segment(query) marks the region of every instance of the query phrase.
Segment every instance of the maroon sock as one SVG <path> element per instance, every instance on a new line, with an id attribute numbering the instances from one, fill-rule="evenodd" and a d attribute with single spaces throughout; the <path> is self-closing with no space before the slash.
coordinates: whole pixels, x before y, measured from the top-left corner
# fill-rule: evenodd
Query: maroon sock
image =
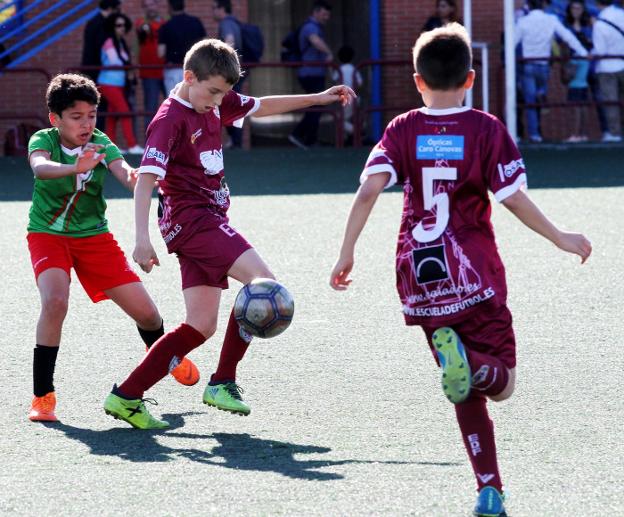
<path id="1" fill-rule="evenodd" d="M 509 378 L 509 371 L 503 362 L 497 358 L 490 355 L 471 350 L 466 347 L 466 351 L 472 374 L 472 382 L 471 389 L 475 390 L 484 395 L 491 396 L 497 395 L 503 391 L 507 385 Z"/>
<path id="2" fill-rule="evenodd" d="M 253 337 L 240 328 L 232 312 L 229 319 L 228 326 L 226 331 L 218 365 L 216 372 L 211 376 L 211 383 L 218 383 L 222 381 L 236 380 L 236 369 L 238 364 L 243 357 L 247 350 Z"/>
<path id="3" fill-rule="evenodd" d="M 498 469 L 494 431 L 494 426 L 488 415 L 486 398 L 477 394 L 471 394 L 465 402 L 455 405 L 456 416 L 467 452 L 477 481 L 478 490 L 487 485 L 495 487 L 498 491 L 502 491 L 502 483 Z"/>
<path id="4" fill-rule="evenodd" d="M 135 399 L 141 399 L 146 391 L 169 373 L 179 362 L 185 356 L 191 351 L 203 343 L 206 339 L 201 333 L 189 325 L 183 324 L 161 337 L 149 350 L 143 360 L 118 388 L 119 392 L 126 398 Z"/>

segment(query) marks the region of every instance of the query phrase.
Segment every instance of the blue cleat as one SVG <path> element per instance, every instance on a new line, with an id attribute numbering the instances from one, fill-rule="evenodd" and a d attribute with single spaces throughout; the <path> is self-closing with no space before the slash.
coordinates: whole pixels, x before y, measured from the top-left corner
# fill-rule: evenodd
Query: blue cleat
<path id="1" fill-rule="evenodd" d="M 443 327 L 436 330 L 432 336 L 432 342 L 438 357 L 442 371 L 442 385 L 443 391 L 449 401 L 455 404 L 463 402 L 470 395 L 471 381 L 471 375 L 470 368 L 464 346 L 456 332 L 452 329 L 448 327 Z"/>
<path id="2" fill-rule="evenodd" d="M 485 486 L 479 492 L 473 514 L 478 517 L 507 517 L 503 504 L 505 499 L 504 494 L 500 493 L 496 488 L 489 486 Z"/>

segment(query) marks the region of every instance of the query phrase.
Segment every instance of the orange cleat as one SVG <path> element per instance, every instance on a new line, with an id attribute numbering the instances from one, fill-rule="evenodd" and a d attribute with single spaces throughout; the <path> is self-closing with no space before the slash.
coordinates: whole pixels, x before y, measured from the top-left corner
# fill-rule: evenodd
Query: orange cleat
<path id="1" fill-rule="evenodd" d="M 200 374 L 198 369 L 192 361 L 185 357 L 184 357 L 178 366 L 169 372 L 175 378 L 177 382 L 186 386 L 192 386 L 198 383 L 200 379 Z"/>
<path id="2" fill-rule="evenodd" d="M 31 421 L 58 422 L 58 420 L 54 413 L 56 404 L 55 392 L 50 392 L 45 395 L 40 397 L 34 397 L 32 401 L 31 408 L 28 417 Z"/>

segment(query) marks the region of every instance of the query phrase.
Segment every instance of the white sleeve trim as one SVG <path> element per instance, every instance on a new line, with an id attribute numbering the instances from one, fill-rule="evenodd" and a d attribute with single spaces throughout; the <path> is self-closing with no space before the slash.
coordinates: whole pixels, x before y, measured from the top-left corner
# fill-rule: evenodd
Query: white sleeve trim
<path id="1" fill-rule="evenodd" d="M 500 203 L 513 194 L 522 188 L 527 186 L 527 178 L 526 173 L 521 173 L 516 179 L 513 184 L 505 187 L 497 191 L 494 195 L 495 199 Z"/>
<path id="2" fill-rule="evenodd" d="M 393 166 L 387 163 L 385 164 L 380 164 L 371 166 L 365 168 L 361 174 L 360 179 L 360 183 L 363 183 L 367 177 L 376 174 L 387 172 L 391 175 L 389 179 L 384 188 L 387 189 L 393 186 L 397 183 L 398 179 L 397 173 Z"/>
<path id="3" fill-rule="evenodd" d="M 254 101 L 254 105 L 252 109 L 248 112 L 247 112 L 245 116 L 235 120 L 232 124 L 234 127 L 241 128 L 243 127 L 244 119 L 246 117 L 250 116 L 254 113 L 260 108 L 261 104 L 260 100 L 259 98 L 251 97 Z"/>
<path id="4" fill-rule="evenodd" d="M 153 174 L 157 175 L 160 179 L 164 178 L 166 174 L 166 170 L 160 167 L 148 165 L 146 166 L 140 166 L 139 170 L 139 174 L 150 173 L 148 174 Z"/>

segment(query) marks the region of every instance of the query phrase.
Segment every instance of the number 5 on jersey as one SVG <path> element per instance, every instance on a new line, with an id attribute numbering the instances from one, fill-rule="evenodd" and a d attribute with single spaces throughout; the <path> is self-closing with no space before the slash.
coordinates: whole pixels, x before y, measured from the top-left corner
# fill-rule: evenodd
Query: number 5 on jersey
<path id="1" fill-rule="evenodd" d="M 432 212 L 435 207 L 436 213 L 435 225 L 429 229 L 425 229 L 422 219 L 412 231 L 412 235 L 418 242 L 425 243 L 432 242 L 440 237 L 448 225 L 450 213 L 450 206 L 448 193 L 442 192 L 434 195 L 434 180 L 443 180 L 452 181 L 457 179 L 457 169 L 449 167 L 423 167 L 422 172 L 424 209 Z"/>

